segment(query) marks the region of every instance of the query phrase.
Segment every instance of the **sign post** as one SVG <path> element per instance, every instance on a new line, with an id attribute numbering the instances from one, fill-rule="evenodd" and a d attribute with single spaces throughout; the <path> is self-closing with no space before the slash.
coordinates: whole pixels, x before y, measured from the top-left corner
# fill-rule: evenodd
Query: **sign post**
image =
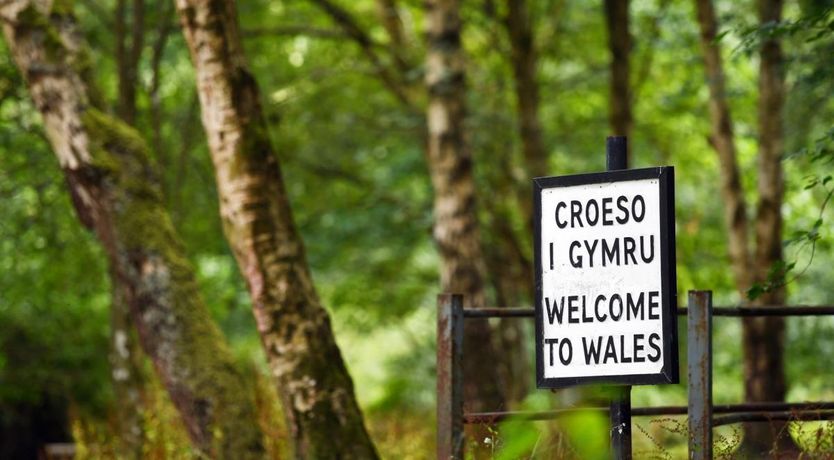
<path id="1" fill-rule="evenodd" d="M 631 460 L 632 456 L 631 415 L 631 385 L 619 387 L 614 387 L 609 409 L 610 425 L 610 447 L 613 458 L 617 460 Z M 611 171 L 628 169 L 628 151 L 627 138 L 623 136 L 608 136 L 606 140 L 606 170 Z"/>
<path id="2" fill-rule="evenodd" d="M 674 211 L 674 170 L 670 167 L 627 169 L 626 137 L 608 137 L 606 144 L 607 172 L 534 179 L 536 300 L 536 362 L 538 388 L 558 388 L 593 383 L 618 385 L 611 403 L 611 435 L 612 455 L 618 459 L 631 459 L 630 385 L 678 383 Z"/>

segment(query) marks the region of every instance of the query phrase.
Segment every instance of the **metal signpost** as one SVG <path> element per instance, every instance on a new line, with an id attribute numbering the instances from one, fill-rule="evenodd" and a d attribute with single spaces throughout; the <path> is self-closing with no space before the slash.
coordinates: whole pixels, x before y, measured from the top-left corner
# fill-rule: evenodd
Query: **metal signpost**
<path id="1" fill-rule="evenodd" d="M 674 225 L 674 181 L 672 168 L 628 169 L 625 137 L 609 137 L 606 144 L 608 173 L 542 178 L 534 180 L 536 208 L 535 260 L 537 297 L 535 307 L 465 308 L 462 294 L 438 295 L 437 342 L 437 459 L 464 459 L 464 426 L 468 424 L 493 424 L 512 421 L 550 420 L 581 410 L 609 413 L 611 420 L 611 455 L 617 459 L 631 459 L 631 416 L 688 415 L 689 459 L 711 460 L 713 427 L 744 422 L 770 422 L 776 420 L 834 420 L 834 401 L 794 403 L 770 402 L 712 405 L 712 317 L 785 317 L 834 315 L 834 306 L 750 306 L 713 307 L 711 291 L 689 291 L 687 307 L 676 308 Z M 618 391 L 608 407 L 573 407 L 547 411 L 512 411 L 464 412 L 462 362 L 466 359 L 488 359 L 471 349 L 465 358 L 463 322 L 493 319 L 534 319 L 536 328 L 537 384 L 539 388 L 558 388 L 586 383 L 615 384 Z M 630 385 L 678 382 L 676 315 L 687 317 L 688 353 L 688 406 L 630 407 Z"/>
<path id="2" fill-rule="evenodd" d="M 678 383 L 674 214 L 674 170 L 670 167 L 628 170 L 626 137 L 608 137 L 606 146 L 608 172 L 567 176 L 538 178 L 534 180 L 535 221 L 536 319 L 536 375 L 538 388 L 561 388 L 580 384 L 601 383 L 618 385 L 610 407 L 612 456 L 619 459 L 631 458 L 630 385 Z"/>

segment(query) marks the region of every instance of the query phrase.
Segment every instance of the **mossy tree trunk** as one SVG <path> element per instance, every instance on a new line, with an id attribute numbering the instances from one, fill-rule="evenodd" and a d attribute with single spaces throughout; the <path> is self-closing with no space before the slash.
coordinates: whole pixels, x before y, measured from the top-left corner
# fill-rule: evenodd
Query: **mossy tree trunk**
<path id="1" fill-rule="evenodd" d="M 111 294 L 110 318 L 111 333 L 110 350 L 111 378 L 116 400 L 120 402 L 115 408 L 118 454 L 120 458 L 142 458 L 142 448 L 144 441 L 143 393 L 146 380 L 142 367 L 143 360 L 131 316 L 127 293 L 128 289 L 111 269 Z M 118 99 L 115 112 L 126 124 L 136 127 L 136 98 L 138 81 L 137 76 L 144 34 L 144 0 L 133 0 L 131 27 L 132 44 L 126 45 L 126 0 L 117 0 L 115 10 L 115 29 L 117 74 L 118 80 Z"/>
<path id="2" fill-rule="evenodd" d="M 124 459 L 142 459 L 142 448 L 145 440 L 143 406 L 143 396 L 146 377 L 143 371 L 143 359 L 131 317 L 128 288 L 112 270 L 111 275 L 110 337 L 110 354 L 111 376 L 115 399 L 117 403 L 115 409 L 118 456 Z"/>
<path id="3" fill-rule="evenodd" d="M 372 459 L 378 456 L 366 430 L 351 380 L 334 337 L 327 312 L 320 303 L 306 259 L 303 242 L 295 226 L 277 157 L 269 138 L 267 125 L 261 105 L 259 89 L 245 62 L 239 35 L 235 2 L 231 0 L 176 0 L 176 5 L 195 69 L 204 125 L 215 169 L 224 229 L 250 293 L 257 324 L 272 374 L 276 381 L 298 458 Z"/>
<path id="4" fill-rule="evenodd" d="M 56 1 L 48 11 L 42 1 L 18 0 L 4 2 L 0 7 L 5 38 L 44 122 L 46 133 L 62 168 L 78 215 L 83 224 L 94 231 L 105 249 L 112 271 L 121 283 L 143 346 L 182 417 L 195 448 L 208 456 L 222 458 L 263 458 L 265 453 L 250 388 L 236 369 L 231 354 L 199 294 L 194 274 L 163 205 L 158 175 L 145 143 L 132 128 L 102 112 L 90 102 L 95 92 L 89 78 L 91 71 L 89 58 L 76 28 L 70 1 Z"/>

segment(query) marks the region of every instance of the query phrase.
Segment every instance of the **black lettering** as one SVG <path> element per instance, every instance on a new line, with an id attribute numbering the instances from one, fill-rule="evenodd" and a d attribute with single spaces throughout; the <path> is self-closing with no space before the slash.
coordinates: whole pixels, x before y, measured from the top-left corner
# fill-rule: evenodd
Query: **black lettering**
<path id="1" fill-rule="evenodd" d="M 619 294 L 615 294 L 611 296 L 609 303 L 609 314 L 614 321 L 619 321 L 622 316 L 623 312 L 623 304 L 621 296 Z M 615 299 L 618 304 L 618 312 L 615 316 L 614 311 L 614 307 Z"/>
<path id="2" fill-rule="evenodd" d="M 613 225 L 613 220 L 609 219 L 612 212 L 611 206 L 613 199 L 608 197 L 602 199 L 602 218 L 603 226 L 609 226 Z"/>
<path id="3" fill-rule="evenodd" d="M 565 208 L 568 206 L 563 202 L 559 202 L 556 207 L 555 212 L 555 218 L 556 224 L 558 228 L 563 229 L 569 224 L 565 221 L 564 222 L 559 219 L 559 213 L 560 209 Z"/>
<path id="4" fill-rule="evenodd" d="M 625 205 L 629 200 L 624 196 L 619 196 L 617 199 L 617 207 L 622 213 L 622 217 L 616 217 L 616 221 L 620 224 L 624 224 L 628 222 L 629 218 L 629 213 L 628 209 Z"/>
<path id="5" fill-rule="evenodd" d="M 579 319 L 574 316 L 578 311 L 578 305 L 574 302 L 578 300 L 578 296 L 574 295 L 568 297 L 568 323 L 573 324 L 579 324 Z"/>
<path id="6" fill-rule="evenodd" d="M 639 296 L 635 304 L 634 298 L 631 293 L 627 293 L 626 298 L 626 302 L 627 306 L 626 311 L 626 315 L 628 320 L 633 319 L 631 318 L 637 319 L 639 313 L 639 319 L 642 320 L 644 319 L 644 293 L 640 292 Z"/>
<path id="7" fill-rule="evenodd" d="M 604 312 L 601 316 L 599 307 L 600 303 L 605 301 L 607 297 L 603 295 L 599 295 L 596 299 L 595 304 L 595 316 L 598 322 L 604 322 L 607 317 L 607 316 Z"/>
<path id="8" fill-rule="evenodd" d="M 641 354 L 644 348 L 642 341 L 644 338 L 644 334 L 635 334 L 633 337 L 633 343 L 634 363 L 640 363 L 645 362 L 645 358 Z"/>
<path id="9" fill-rule="evenodd" d="M 649 361 L 656 362 L 660 359 L 661 355 L 661 350 L 658 342 L 660 341 L 660 337 L 657 333 L 652 333 L 649 337 L 649 345 L 656 353 L 655 355 L 649 354 L 648 357 Z"/>
<path id="10" fill-rule="evenodd" d="M 648 294 L 648 318 L 651 320 L 655 320 L 660 319 L 660 314 L 656 311 L 659 309 L 660 305 L 658 298 L 660 293 L 657 291 L 650 291 Z"/>
<path id="11" fill-rule="evenodd" d="M 640 195 L 636 195 L 632 202 L 631 209 L 631 215 L 635 222 L 642 222 L 645 216 L 646 206 L 643 197 Z M 638 200 L 640 204 L 640 212 L 638 219 L 637 206 Z"/>
<path id="12" fill-rule="evenodd" d="M 649 263 L 653 261 L 654 255 L 654 236 L 653 234 L 649 236 L 649 247 L 651 252 L 648 257 L 645 255 L 644 250 L 647 247 L 644 243 L 644 236 L 640 235 L 640 250 L 641 258 L 644 263 Z"/>
<path id="13" fill-rule="evenodd" d="M 620 335 L 620 342 L 621 362 L 624 363 L 631 363 L 632 359 L 625 353 L 625 337 L 624 335 Z"/>
<path id="14" fill-rule="evenodd" d="M 544 340 L 545 344 L 549 345 L 549 365 L 552 366 L 554 365 L 554 347 L 557 343 L 559 339 L 555 339 L 549 338 L 551 339 L 546 339 Z"/>
<path id="15" fill-rule="evenodd" d="M 550 270 L 553 270 L 554 268 L 554 264 L 553 249 L 554 245 L 552 241 L 550 244 L 549 242 L 549 250 L 550 266 Z"/>
<path id="16" fill-rule="evenodd" d="M 572 360 L 572 343 L 567 339 L 563 339 L 559 346 L 559 356 L 560 362 L 564 365 L 568 365 Z M 567 345 L 567 357 L 565 357 L 565 349 Z"/>
<path id="17" fill-rule="evenodd" d="M 593 317 L 587 314 L 586 306 L 586 302 L 587 296 L 583 294 L 582 299 L 582 309 L 581 307 L 582 315 L 582 322 L 584 323 L 588 323 L 593 322 Z"/>
<path id="18" fill-rule="evenodd" d="M 607 342 L 606 349 L 603 360 L 603 364 L 607 364 L 609 357 L 613 358 L 613 361 L 615 364 L 618 363 L 614 340 L 613 336 L 609 336 Z"/>
<path id="19" fill-rule="evenodd" d="M 577 241 L 573 241 L 570 245 L 569 250 L 569 257 L 571 265 L 575 268 L 582 268 L 582 256 L 578 255 L 574 258 L 574 248 L 577 247 L 581 248 L 581 244 Z"/>
<path id="20" fill-rule="evenodd" d="M 608 246 L 607 240 L 603 239 L 602 244 L 602 265 L 606 267 L 606 261 L 619 267 L 620 263 L 619 238 L 615 238 L 611 247 Z"/>
<path id="21" fill-rule="evenodd" d="M 579 227 L 583 227 L 581 219 L 581 214 L 582 206 L 580 202 L 576 200 L 571 200 L 571 227 L 574 228 Z M 576 223 L 578 220 L 578 226 Z"/>
<path id="22" fill-rule="evenodd" d="M 593 240 L 593 244 L 589 246 L 588 241 L 589 240 L 585 240 L 584 242 L 589 258 L 589 267 L 593 267 L 593 255 L 597 246 L 598 246 L 598 241 L 600 240 Z"/>
<path id="23" fill-rule="evenodd" d="M 636 247 L 636 243 L 634 239 L 630 237 L 623 237 L 624 244 L 623 253 L 623 259 L 624 265 L 628 265 L 629 255 L 634 265 L 637 265 L 636 259 L 634 254 Z"/>
<path id="24" fill-rule="evenodd" d="M 557 304 L 555 301 L 551 306 L 550 298 L 545 297 L 546 309 L 549 323 L 552 325 L 554 321 L 554 316 L 560 326 L 562 323 L 564 308 L 564 295 L 561 299 L 561 306 L 557 306 Z"/>
<path id="25" fill-rule="evenodd" d="M 586 203 L 585 208 L 585 212 L 586 222 L 591 226 L 596 225 L 599 219 L 599 206 L 596 200 L 592 199 Z M 594 214 L 592 218 L 590 213 L 593 204 Z"/>
<path id="26" fill-rule="evenodd" d="M 599 362 L 602 345 L 601 343 L 602 337 L 597 337 L 595 343 L 593 340 L 589 340 L 585 337 L 582 338 L 585 360 L 585 364 L 598 364 Z"/>

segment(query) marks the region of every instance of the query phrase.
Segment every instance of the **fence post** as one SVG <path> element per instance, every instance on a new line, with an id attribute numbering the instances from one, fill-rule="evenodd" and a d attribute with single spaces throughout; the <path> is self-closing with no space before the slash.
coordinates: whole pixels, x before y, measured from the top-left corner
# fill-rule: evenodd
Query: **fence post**
<path id="1" fill-rule="evenodd" d="M 689 460 L 711 460 L 713 452 L 712 441 L 712 291 L 688 291 L 687 325 L 688 339 L 688 412 Z"/>
<path id="2" fill-rule="evenodd" d="M 463 395 L 462 376 L 463 342 L 463 296 L 459 294 L 439 294 L 437 300 L 437 456 L 438 460 L 463 459 Z"/>

